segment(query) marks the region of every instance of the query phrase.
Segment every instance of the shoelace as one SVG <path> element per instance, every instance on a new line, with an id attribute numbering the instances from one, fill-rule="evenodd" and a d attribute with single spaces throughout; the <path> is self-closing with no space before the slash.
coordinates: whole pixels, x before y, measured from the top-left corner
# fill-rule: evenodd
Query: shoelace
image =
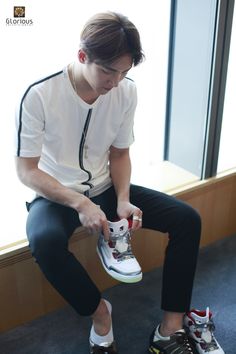
<path id="1" fill-rule="evenodd" d="M 206 351 L 210 352 L 210 351 L 218 349 L 218 346 L 214 339 L 213 332 L 215 330 L 215 326 L 212 320 L 210 319 L 209 321 L 205 323 L 199 324 L 196 323 L 195 326 L 196 330 L 197 330 L 202 334 L 209 331 L 210 332 L 211 340 L 210 342 L 205 341 L 204 338 L 201 337 L 202 345 Z"/>
<path id="2" fill-rule="evenodd" d="M 116 260 L 117 259 L 120 261 L 122 261 L 126 259 L 134 258 L 134 256 L 131 249 L 130 238 L 131 238 L 129 229 L 124 234 L 120 234 L 112 235 L 111 237 L 112 243 L 113 243 L 116 256 Z M 122 242 L 120 243 L 124 244 L 126 249 L 124 251 L 120 251 L 117 247 L 116 249 L 117 242 Z"/>
<path id="3" fill-rule="evenodd" d="M 214 339 L 213 337 L 212 340 L 210 343 L 208 343 L 204 341 L 203 345 L 202 346 L 206 352 L 210 352 L 214 350 L 219 349 L 218 345 L 217 344 Z"/>
<path id="4" fill-rule="evenodd" d="M 189 340 L 189 339 L 186 333 L 180 332 L 176 332 L 175 334 L 177 343 L 181 345 L 184 350 L 187 351 L 188 354 L 194 354 L 193 347 Z M 184 351 L 183 353 L 185 353 Z"/>

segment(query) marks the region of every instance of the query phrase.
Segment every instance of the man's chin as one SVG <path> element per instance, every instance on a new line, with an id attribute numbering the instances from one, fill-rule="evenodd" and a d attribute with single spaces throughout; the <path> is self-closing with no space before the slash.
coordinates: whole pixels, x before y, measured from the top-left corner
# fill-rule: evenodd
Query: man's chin
<path id="1" fill-rule="evenodd" d="M 101 89 L 101 94 L 105 94 L 109 92 L 109 90 L 110 92 L 112 88 L 105 88 L 105 87 Z"/>

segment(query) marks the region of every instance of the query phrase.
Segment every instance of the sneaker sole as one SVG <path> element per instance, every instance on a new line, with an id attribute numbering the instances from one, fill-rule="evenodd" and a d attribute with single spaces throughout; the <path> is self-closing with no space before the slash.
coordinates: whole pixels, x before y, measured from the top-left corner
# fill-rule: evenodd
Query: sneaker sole
<path id="1" fill-rule="evenodd" d="M 97 253 L 100 259 L 103 266 L 103 267 L 108 274 L 115 279 L 121 282 L 128 283 L 134 283 L 138 282 L 142 280 L 142 272 L 139 273 L 134 275 L 125 275 L 114 271 L 114 270 L 107 268 L 106 264 L 105 264 L 101 255 L 97 246 Z"/>

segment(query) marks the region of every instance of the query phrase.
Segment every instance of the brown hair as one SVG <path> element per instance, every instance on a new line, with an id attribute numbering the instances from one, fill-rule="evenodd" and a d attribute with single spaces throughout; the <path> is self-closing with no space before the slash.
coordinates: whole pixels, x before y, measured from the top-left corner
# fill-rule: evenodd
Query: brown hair
<path id="1" fill-rule="evenodd" d="M 113 12 L 108 12 L 106 13 L 100 13 L 95 15 L 86 22 L 81 34 L 81 47 L 86 53 L 90 62 L 94 62 L 99 64 L 110 63 L 116 60 L 123 55 L 130 54 L 132 58 L 133 65 L 135 66 L 142 62 L 144 56 L 141 45 L 139 33 L 134 24 L 128 20 L 127 16 Z"/>

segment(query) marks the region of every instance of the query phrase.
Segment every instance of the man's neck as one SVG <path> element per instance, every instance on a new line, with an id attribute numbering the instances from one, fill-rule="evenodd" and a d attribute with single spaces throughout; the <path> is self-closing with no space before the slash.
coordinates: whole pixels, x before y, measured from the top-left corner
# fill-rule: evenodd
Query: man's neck
<path id="1" fill-rule="evenodd" d="M 73 87 L 77 95 L 84 101 L 89 104 L 91 104 L 95 102 L 99 96 L 91 87 L 85 79 L 83 75 L 82 71 L 80 67 L 75 63 L 69 65 L 69 77 Z"/>

